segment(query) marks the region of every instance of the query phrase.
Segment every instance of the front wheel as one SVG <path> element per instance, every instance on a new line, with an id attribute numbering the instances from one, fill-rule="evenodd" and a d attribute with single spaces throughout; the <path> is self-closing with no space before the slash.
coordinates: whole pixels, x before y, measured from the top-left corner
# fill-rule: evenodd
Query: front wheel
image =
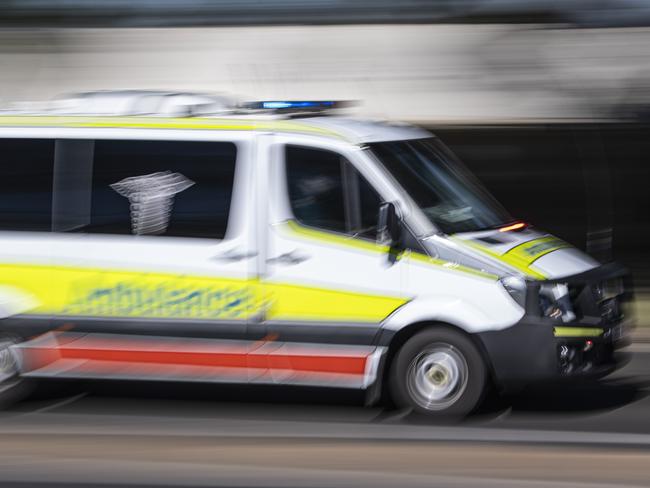
<path id="1" fill-rule="evenodd" d="M 432 328 L 421 332 L 410 338 L 397 353 L 389 373 L 389 389 L 394 402 L 399 406 L 412 409 L 417 413 L 433 417 L 456 418 L 465 416 L 477 407 L 483 398 L 487 383 L 487 370 L 480 353 L 471 340 L 462 333 L 449 329 L 436 329 Z"/>

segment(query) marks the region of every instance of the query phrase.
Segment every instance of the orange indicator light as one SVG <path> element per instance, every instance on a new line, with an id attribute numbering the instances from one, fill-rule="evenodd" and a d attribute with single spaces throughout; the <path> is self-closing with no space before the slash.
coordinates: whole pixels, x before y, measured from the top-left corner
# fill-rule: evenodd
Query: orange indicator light
<path id="1" fill-rule="evenodd" d="M 517 222 L 517 223 L 503 227 L 498 229 L 500 233 L 501 232 L 504 232 L 517 230 L 522 229 L 526 227 L 526 224 L 522 222 Z"/>

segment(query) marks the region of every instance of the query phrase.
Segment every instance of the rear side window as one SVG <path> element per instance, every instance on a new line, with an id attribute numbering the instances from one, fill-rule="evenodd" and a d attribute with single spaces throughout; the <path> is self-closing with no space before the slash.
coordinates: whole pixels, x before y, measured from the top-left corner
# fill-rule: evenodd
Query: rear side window
<path id="1" fill-rule="evenodd" d="M 32 139 L 0 139 L 0 230 L 45 231 L 51 231 L 52 197 L 54 152 L 55 144 L 54 140 Z"/>
<path id="2" fill-rule="evenodd" d="M 236 147 L 234 143 L 205 142 L 97 140 L 94 147 L 90 224 L 83 231 L 96 233 L 159 235 L 186 237 L 221 238 L 225 236 L 233 189 L 236 158 Z"/>
<path id="3" fill-rule="evenodd" d="M 374 239 L 376 236 L 378 215 L 381 198 L 345 157 L 334 152 L 298 146 L 287 146 L 285 160 L 289 197 L 292 210 L 297 220 L 305 225 L 325 230 Z"/>

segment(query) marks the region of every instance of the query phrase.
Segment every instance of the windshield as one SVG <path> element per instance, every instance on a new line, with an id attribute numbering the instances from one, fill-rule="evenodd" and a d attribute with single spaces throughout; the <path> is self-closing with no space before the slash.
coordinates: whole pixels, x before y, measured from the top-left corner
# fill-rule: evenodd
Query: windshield
<path id="1" fill-rule="evenodd" d="M 445 146 L 435 138 L 424 139 L 393 141 L 368 144 L 371 150 L 420 208 L 432 223 L 442 231 L 448 234 L 481 230 L 498 227 L 514 221 L 507 212 Z"/>

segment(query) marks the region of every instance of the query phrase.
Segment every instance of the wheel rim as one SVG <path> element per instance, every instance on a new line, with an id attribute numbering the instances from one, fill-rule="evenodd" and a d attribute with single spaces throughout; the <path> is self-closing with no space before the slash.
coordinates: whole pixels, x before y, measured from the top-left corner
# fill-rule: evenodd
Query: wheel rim
<path id="1" fill-rule="evenodd" d="M 407 373 L 407 386 L 410 395 L 419 406 L 427 410 L 443 410 L 454 404 L 462 395 L 467 387 L 468 373 L 467 362 L 459 350 L 448 344 L 432 344 L 419 354 L 411 361 Z"/>

